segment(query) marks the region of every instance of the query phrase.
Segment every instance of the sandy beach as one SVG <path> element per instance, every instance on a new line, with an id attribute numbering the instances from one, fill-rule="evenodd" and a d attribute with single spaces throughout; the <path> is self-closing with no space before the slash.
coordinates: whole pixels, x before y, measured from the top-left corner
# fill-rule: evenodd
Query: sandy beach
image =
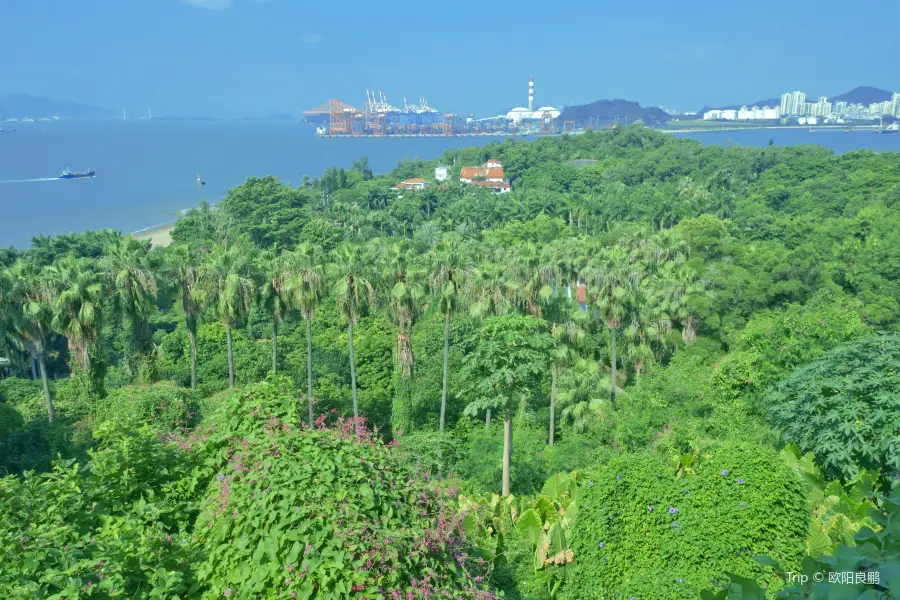
<path id="1" fill-rule="evenodd" d="M 171 231 L 174 229 L 176 222 L 170 222 L 134 232 L 132 234 L 135 240 L 150 240 L 152 247 L 164 247 L 171 244 Z"/>

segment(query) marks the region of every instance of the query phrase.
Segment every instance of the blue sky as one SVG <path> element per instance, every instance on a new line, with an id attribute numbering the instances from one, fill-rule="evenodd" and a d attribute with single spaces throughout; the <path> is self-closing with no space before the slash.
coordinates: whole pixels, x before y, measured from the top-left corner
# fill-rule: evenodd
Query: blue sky
<path id="1" fill-rule="evenodd" d="M 773 1 L 611 2 L 592 0 L 498 2 L 494 1 L 321 0 L 0 0 L 0 94 L 21 92 L 138 112 L 152 107 L 154 114 L 235 116 L 301 112 L 333 97 L 358 106 L 363 104 L 365 87 L 380 87 L 394 105 L 423 96 L 437 109 L 485 115 L 526 102 L 528 77 L 534 76 L 538 105 L 583 103 L 602 98 L 625 98 L 682 110 L 759 100 L 799 88 L 811 95 L 835 95 L 862 84 L 900 90 L 900 42 L 896 12 L 888 19 L 890 2 Z"/>

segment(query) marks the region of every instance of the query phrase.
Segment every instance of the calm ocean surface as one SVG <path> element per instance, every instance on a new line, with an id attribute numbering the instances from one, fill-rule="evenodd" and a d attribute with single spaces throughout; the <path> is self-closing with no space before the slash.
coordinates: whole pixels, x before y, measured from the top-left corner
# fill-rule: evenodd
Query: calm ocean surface
<path id="1" fill-rule="evenodd" d="M 408 138 L 344 140 L 314 138 L 314 126 L 276 123 L 125 122 L 121 123 L 37 124 L 16 124 L 16 132 L 0 132 L 0 182 L 55 177 L 67 165 L 75 171 L 97 170 L 96 179 L 62 181 L 58 180 L 0 184 L 0 246 L 27 247 L 31 236 L 104 228 L 133 231 L 174 220 L 174 212 L 197 205 L 202 199 L 215 203 L 249 176 L 274 175 L 297 186 L 305 175 L 318 178 L 328 166 L 349 167 L 354 160 L 366 155 L 376 173 L 391 170 L 403 157 L 429 159 L 438 158 L 445 149 L 484 144 L 495 138 Z M 681 134 L 711 144 L 767 145 L 771 138 L 777 146 L 815 143 L 829 147 L 840 153 L 863 148 L 900 152 L 900 135 L 877 135 L 871 132 L 817 132 L 813 134 L 803 130 L 757 131 Z M 195 185 L 198 170 L 208 185 L 201 187 Z"/>

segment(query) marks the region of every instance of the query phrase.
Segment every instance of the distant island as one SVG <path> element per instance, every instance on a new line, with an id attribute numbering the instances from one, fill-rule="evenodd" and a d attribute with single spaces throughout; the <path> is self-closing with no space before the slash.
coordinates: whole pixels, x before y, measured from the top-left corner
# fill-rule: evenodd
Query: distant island
<path id="1" fill-rule="evenodd" d="M 642 107 L 638 102 L 620 99 L 603 99 L 588 104 L 570 106 L 563 109 L 558 121 L 562 122 L 573 121 L 576 128 L 590 127 L 597 128 L 609 125 L 632 123 L 640 119 L 646 126 L 652 126 L 665 124 L 669 116 L 663 109 L 656 107 Z"/>
<path id="2" fill-rule="evenodd" d="M 28 94 L 21 93 L 0 96 L 0 120 L 15 119 L 32 119 L 57 117 L 61 119 L 92 119 L 113 117 L 115 113 L 108 109 L 78 102 L 57 100 L 32 96 Z"/>

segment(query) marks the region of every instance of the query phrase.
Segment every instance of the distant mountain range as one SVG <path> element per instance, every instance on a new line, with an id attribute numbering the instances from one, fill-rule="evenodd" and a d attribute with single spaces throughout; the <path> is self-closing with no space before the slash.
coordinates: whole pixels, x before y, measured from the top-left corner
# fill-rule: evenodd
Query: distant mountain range
<path id="1" fill-rule="evenodd" d="M 113 111 L 103 108 L 81 103 L 68 101 L 60 101 L 46 98 L 36 97 L 26 94 L 11 94 L 0 97 L 0 118 L 23 118 L 27 117 L 36 118 L 57 116 L 61 118 L 101 118 L 113 116 Z"/>
<path id="2" fill-rule="evenodd" d="M 868 86 L 861 86 L 842 94 L 832 97 L 828 97 L 830 102 L 836 102 L 843 101 L 853 104 L 861 104 L 867 106 L 872 103 L 890 100 L 893 92 Z M 706 106 L 697 113 L 702 114 L 707 111 L 716 109 L 725 110 L 737 110 L 744 106 L 750 107 L 755 106 L 761 107 L 766 106 L 774 107 L 781 105 L 781 98 L 779 97 L 748 103 L 724 106 Z M 816 101 L 818 97 L 811 94 L 807 94 L 807 102 L 811 102 Z"/>
<path id="3" fill-rule="evenodd" d="M 665 123 L 669 116 L 665 111 L 657 107 L 642 107 L 638 102 L 620 99 L 600 100 L 588 104 L 565 107 L 557 121 L 574 121 L 576 129 L 587 126 L 600 127 L 618 123 L 633 122 L 639 119 L 646 125 L 656 125 Z"/>

